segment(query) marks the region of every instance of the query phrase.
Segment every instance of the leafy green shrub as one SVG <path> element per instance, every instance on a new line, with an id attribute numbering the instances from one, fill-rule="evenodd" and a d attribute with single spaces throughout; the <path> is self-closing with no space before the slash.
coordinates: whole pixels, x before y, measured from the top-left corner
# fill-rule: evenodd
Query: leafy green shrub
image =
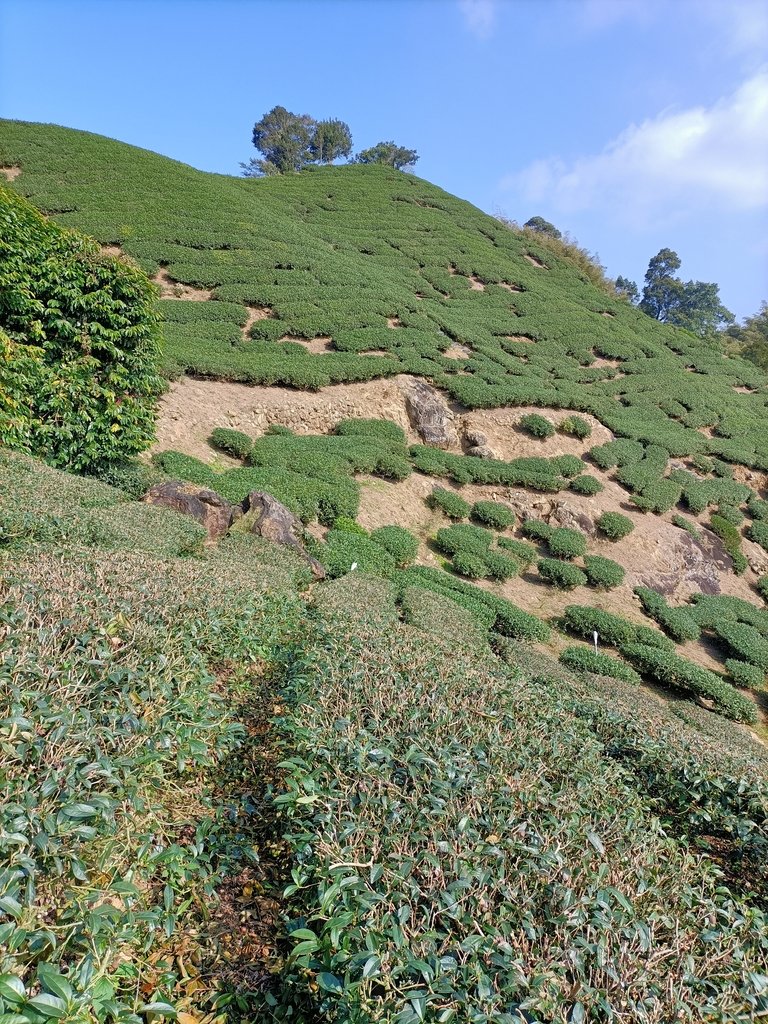
<path id="1" fill-rule="evenodd" d="M 641 511 L 662 514 L 675 506 L 679 500 L 682 492 L 681 486 L 673 480 L 667 479 L 659 479 L 646 484 L 640 493 L 632 495 L 630 499 Z"/>
<path id="2" fill-rule="evenodd" d="M 521 526 L 521 531 L 526 538 L 530 538 L 539 541 L 546 542 L 553 531 L 553 527 L 550 526 L 542 520 L 538 519 L 526 519 Z"/>
<path id="3" fill-rule="evenodd" d="M 371 437 L 404 445 L 407 441 L 404 432 L 395 422 L 382 419 L 343 419 L 338 422 L 335 429 L 336 434 L 344 436 L 358 436 Z"/>
<path id="4" fill-rule="evenodd" d="M 621 438 L 592 448 L 589 452 L 589 456 L 600 468 L 607 470 L 617 466 L 621 467 L 639 463 L 643 458 L 645 451 L 644 446 L 636 441 L 625 438 Z"/>
<path id="5" fill-rule="evenodd" d="M 766 675 L 765 670 L 749 662 L 728 658 L 725 662 L 725 667 L 736 686 L 755 689 L 764 689 Z"/>
<path id="6" fill-rule="evenodd" d="M 756 588 L 765 601 L 768 603 L 768 575 L 764 575 L 757 580 Z"/>
<path id="7" fill-rule="evenodd" d="M 411 474 L 411 464 L 403 457 L 394 453 L 386 452 L 379 456 L 374 467 L 374 472 L 379 475 L 387 479 L 397 481 L 406 479 Z"/>
<path id="8" fill-rule="evenodd" d="M 557 558 L 571 559 L 582 556 L 586 550 L 586 537 L 578 530 L 565 527 L 551 528 L 546 538 L 546 544 L 551 554 Z"/>
<path id="9" fill-rule="evenodd" d="M 741 535 L 739 531 L 729 520 L 718 514 L 712 514 L 710 518 L 710 527 L 717 536 L 723 541 L 723 545 L 732 559 L 734 572 L 738 575 L 742 575 L 748 567 L 748 562 L 741 549 Z M 768 530 L 765 535 L 768 537 Z"/>
<path id="10" fill-rule="evenodd" d="M 663 685 L 712 700 L 720 713 L 732 719 L 750 724 L 757 720 L 757 713 L 754 703 L 717 675 L 670 652 L 641 644 L 631 643 L 621 647 L 621 653 L 641 674 L 651 677 Z"/>
<path id="11" fill-rule="evenodd" d="M 482 632 L 474 616 L 469 612 L 462 608 L 452 599 L 416 586 L 411 586 L 404 589 L 401 595 L 401 608 L 403 620 L 409 624 L 438 636 L 455 647 L 476 643 L 482 638 Z"/>
<path id="12" fill-rule="evenodd" d="M 748 538 L 761 546 L 764 550 L 768 551 L 768 521 L 755 521 L 748 527 L 747 532 Z"/>
<path id="13" fill-rule="evenodd" d="M 391 525 L 374 529 L 370 535 L 372 540 L 386 549 L 393 557 L 397 566 L 401 568 L 413 562 L 418 552 L 418 538 L 405 528 L 395 525 Z"/>
<path id="14" fill-rule="evenodd" d="M 747 508 L 748 514 L 754 519 L 760 521 L 768 521 L 768 501 L 759 498 L 754 494 L 748 499 Z"/>
<path id="15" fill-rule="evenodd" d="M 215 428 L 208 439 L 213 446 L 231 456 L 245 460 L 249 455 L 253 446 L 253 439 L 241 431 L 227 428 Z"/>
<path id="16" fill-rule="evenodd" d="M 155 403 L 164 386 L 158 374 L 159 332 L 152 285 L 141 270 L 102 252 L 95 242 L 44 217 L 24 198 L 0 186 L 0 217 L 4 226 L 0 240 L 0 442 L 16 450 L 38 455 L 53 465 L 91 471 L 104 463 L 119 463 L 148 447 L 153 437 Z"/>
<path id="17" fill-rule="evenodd" d="M 165 474 L 153 466 L 134 460 L 126 460 L 118 463 L 103 463 L 98 467 L 97 478 L 104 483 L 121 490 L 124 494 L 133 499 L 138 499 L 147 492 L 149 488 L 165 479 Z"/>
<path id="18" fill-rule="evenodd" d="M 537 617 L 518 608 L 509 601 L 497 599 L 492 605 L 496 612 L 496 619 L 493 627 L 498 634 L 524 642 L 536 642 L 543 643 L 547 642 L 550 636 L 550 630 L 546 623 Z"/>
<path id="19" fill-rule="evenodd" d="M 634 524 L 631 519 L 619 513 L 613 512 L 605 512 L 595 522 L 596 527 L 610 540 L 615 541 L 623 539 L 631 533 L 634 528 Z"/>
<path id="20" fill-rule="evenodd" d="M 582 570 L 568 562 L 553 558 L 540 559 L 537 566 L 540 576 L 548 581 L 559 589 L 568 590 L 587 584 L 588 577 Z"/>
<path id="21" fill-rule="evenodd" d="M 450 518 L 456 520 L 465 519 L 470 515 L 471 505 L 453 491 L 438 487 L 434 489 L 427 499 L 427 503 L 431 508 L 442 511 Z"/>
<path id="22" fill-rule="evenodd" d="M 511 508 L 499 502 L 491 501 L 478 501 L 472 506 L 471 517 L 487 526 L 500 530 L 512 526 L 515 521 L 515 515 Z"/>
<path id="23" fill-rule="evenodd" d="M 672 523 L 679 528 L 684 530 L 697 540 L 701 539 L 701 533 L 695 523 L 680 514 L 675 514 L 672 518 Z"/>
<path id="24" fill-rule="evenodd" d="M 747 623 L 759 631 L 764 637 L 768 638 L 768 610 L 762 609 L 748 601 L 728 595 L 708 595 L 696 593 L 690 597 L 691 604 L 688 610 L 702 629 L 714 630 L 723 621 Z"/>
<path id="25" fill-rule="evenodd" d="M 595 630 L 601 642 L 621 649 L 624 645 L 639 642 L 648 646 L 653 646 L 673 652 L 675 648 L 674 643 L 662 633 L 632 623 L 616 615 L 589 606 L 567 605 L 564 611 L 559 624 L 563 630 L 592 641 Z"/>
<path id="26" fill-rule="evenodd" d="M 558 429 L 561 433 L 581 439 L 588 437 L 592 431 L 590 423 L 582 417 L 573 415 L 565 418 L 560 424 Z"/>
<path id="27" fill-rule="evenodd" d="M 520 427 L 526 432 L 532 436 L 541 439 L 545 439 L 553 436 L 555 432 L 555 428 L 551 421 L 545 417 L 535 413 L 523 416 L 519 422 Z"/>
<path id="28" fill-rule="evenodd" d="M 569 487 L 571 491 L 580 495 L 588 496 L 592 496 L 599 493 L 604 489 L 602 483 L 595 477 L 589 474 L 585 474 L 577 477 L 571 481 Z"/>
<path id="29" fill-rule="evenodd" d="M 614 588 L 623 582 L 625 575 L 625 571 L 619 564 L 612 560 L 601 556 L 587 554 L 584 558 L 584 569 L 589 585 L 598 589 L 606 590 Z"/>
<path id="30" fill-rule="evenodd" d="M 495 580 L 504 581 L 519 575 L 522 567 L 520 562 L 515 558 L 504 554 L 498 551 L 489 551 L 484 557 L 485 566 L 488 577 Z"/>
<path id="31" fill-rule="evenodd" d="M 634 588 L 634 594 L 639 597 L 645 612 L 658 623 L 667 634 L 677 643 L 682 643 L 693 640 L 698 640 L 700 636 L 700 626 L 686 609 L 670 607 L 662 595 L 655 591 L 644 587 L 639 586 Z"/>
<path id="32" fill-rule="evenodd" d="M 487 529 L 468 524 L 456 524 L 449 527 L 439 529 L 435 536 L 435 543 L 440 551 L 450 556 L 454 556 L 460 552 L 472 553 L 482 557 L 489 550 L 494 537 Z"/>
<path id="33" fill-rule="evenodd" d="M 486 558 L 475 554 L 470 551 L 459 550 L 453 555 L 452 564 L 455 571 L 461 575 L 471 579 L 478 579 L 485 578 L 488 574 L 487 563 Z"/>
<path id="34" fill-rule="evenodd" d="M 735 527 L 739 526 L 744 522 L 745 516 L 743 512 L 736 506 L 720 502 L 717 508 L 717 515 Z"/>
<path id="35" fill-rule="evenodd" d="M 639 683 L 642 679 L 637 672 L 624 662 L 616 658 L 585 646 L 573 646 L 565 648 L 560 654 L 559 661 L 567 667 L 574 670 L 615 678 L 631 683 Z"/>
<path id="36" fill-rule="evenodd" d="M 527 566 L 533 563 L 537 557 L 536 547 L 526 542 L 503 536 L 498 539 L 498 547 L 508 552 L 523 566 Z"/>
<path id="37" fill-rule="evenodd" d="M 387 577 L 393 575 L 396 570 L 395 560 L 387 550 L 368 537 L 345 530 L 332 529 L 326 534 L 325 543 L 312 544 L 310 550 L 324 565 L 330 578 L 335 579 L 352 571 L 352 566 L 355 562 L 360 572 Z"/>
<path id="38" fill-rule="evenodd" d="M 717 637 L 739 658 L 761 668 L 764 672 L 768 671 L 768 640 L 754 626 L 741 622 L 720 621 L 714 627 L 714 631 Z"/>
<path id="39" fill-rule="evenodd" d="M 347 532 L 367 537 L 370 533 L 354 519 L 348 516 L 340 516 L 333 521 L 333 529 Z"/>

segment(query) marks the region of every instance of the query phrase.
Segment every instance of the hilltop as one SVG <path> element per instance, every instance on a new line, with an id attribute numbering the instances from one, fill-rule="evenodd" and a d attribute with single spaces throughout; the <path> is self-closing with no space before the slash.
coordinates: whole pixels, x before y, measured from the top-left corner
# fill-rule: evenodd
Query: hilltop
<path id="1" fill-rule="evenodd" d="M 259 181 L 208 174 L 126 144 L 66 128 L 0 121 L 0 212 L 27 229 L 3 238 L 0 265 L 14 289 L 0 304 L 0 373 L 17 380 L 0 454 L 0 705 L 0 771 L 10 795 L 0 819 L 0 1008 L 29 1024 L 43 1019 L 140 1022 L 180 1011 L 183 1023 L 241 1020 L 449 1022 L 748 1020 L 768 1009 L 768 758 L 765 751 L 768 655 L 768 376 L 718 345 L 656 322 L 595 286 L 568 260 L 421 179 L 377 166 L 329 167 Z M 153 503 L 175 480 L 188 496 L 214 490 L 217 528 Z M 148 442 L 147 403 L 157 394 L 155 324 L 144 273 L 156 284 L 161 366 L 168 380 L 149 457 L 124 458 Z M 255 507 L 261 493 L 284 503 L 291 548 L 262 539 Z M 102 442 L 79 462 L 78 414 L 98 402 Z M 103 337 L 111 375 L 97 392 L 81 362 Z M 67 442 L 52 450 L 48 394 L 66 402 Z M 14 434 L 26 390 L 39 400 L 32 432 Z M 87 478 L 47 467 L 40 457 L 83 470 Z M 128 378 L 146 372 L 141 396 Z"/>

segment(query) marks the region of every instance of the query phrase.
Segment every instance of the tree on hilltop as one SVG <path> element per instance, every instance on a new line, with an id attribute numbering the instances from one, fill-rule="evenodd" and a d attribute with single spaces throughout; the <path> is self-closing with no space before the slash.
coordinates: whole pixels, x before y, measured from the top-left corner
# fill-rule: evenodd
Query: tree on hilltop
<path id="1" fill-rule="evenodd" d="M 616 291 L 620 297 L 625 299 L 632 304 L 637 304 L 640 298 L 640 293 L 636 282 L 620 275 L 615 282 L 615 287 Z"/>
<path id="2" fill-rule="evenodd" d="M 524 224 L 524 228 L 530 229 L 549 236 L 558 240 L 562 239 L 562 232 L 551 223 L 540 216 L 533 216 Z"/>
<path id="3" fill-rule="evenodd" d="M 301 170 L 311 159 L 310 148 L 316 123 L 309 115 L 298 115 L 281 106 L 275 106 L 254 125 L 252 138 L 254 147 L 262 154 L 262 159 L 252 158 L 248 164 L 242 164 L 245 176 L 282 174 Z"/>
<path id="4" fill-rule="evenodd" d="M 741 355 L 753 362 L 764 370 L 768 372 L 768 302 L 762 301 L 759 312 L 744 319 L 743 324 L 729 327 L 726 332 L 726 336 L 736 341 Z"/>
<path id="5" fill-rule="evenodd" d="M 677 253 L 664 247 L 649 262 L 639 308 L 648 315 L 662 322 L 686 329 L 702 337 L 711 335 L 725 324 L 733 323 L 734 315 L 720 303 L 718 284 L 698 281 L 684 282 L 673 274 L 681 267 L 681 261 Z"/>
<path id="6" fill-rule="evenodd" d="M 329 164 L 341 157 L 348 157 L 352 150 L 352 138 L 349 126 L 344 122 L 338 119 L 329 119 L 317 122 L 312 137 L 309 148 L 312 159 L 320 163 Z"/>
<path id="7" fill-rule="evenodd" d="M 378 143 L 374 146 L 358 153 L 354 158 L 354 162 L 362 164 L 384 164 L 402 170 L 413 166 L 419 159 L 417 151 L 398 146 L 392 141 Z"/>

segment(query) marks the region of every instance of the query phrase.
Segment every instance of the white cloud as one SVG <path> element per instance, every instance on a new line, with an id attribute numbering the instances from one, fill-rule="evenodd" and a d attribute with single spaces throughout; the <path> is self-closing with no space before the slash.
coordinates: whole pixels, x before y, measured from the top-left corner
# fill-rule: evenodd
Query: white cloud
<path id="1" fill-rule="evenodd" d="M 585 156 L 569 162 L 557 157 L 535 161 L 522 171 L 504 179 L 501 184 L 504 189 L 517 189 L 528 201 L 544 201 L 561 211 L 600 210 L 617 214 L 625 221 L 638 222 L 693 210 L 756 210 L 768 205 L 768 149 L 765 127 L 768 122 L 768 67 L 746 80 L 735 92 L 707 108 L 702 106 L 683 110 L 668 110 L 638 125 L 630 125 L 598 154 Z"/>
<path id="2" fill-rule="evenodd" d="M 497 12 L 497 0 L 458 0 L 459 9 L 466 25 L 470 32 L 478 38 L 485 39 L 489 37 L 494 26 Z"/>

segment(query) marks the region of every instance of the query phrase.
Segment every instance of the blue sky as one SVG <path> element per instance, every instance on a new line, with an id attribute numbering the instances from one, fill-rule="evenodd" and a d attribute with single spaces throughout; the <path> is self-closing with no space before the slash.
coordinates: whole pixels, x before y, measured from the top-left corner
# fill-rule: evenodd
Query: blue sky
<path id="1" fill-rule="evenodd" d="M 630 276 L 641 283 L 649 258 L 666 245 L 682 257 L 681 277 L 718 282 L 723 301 L 740 318 L 755 312 L 768 294 L 768 4 L 747 0 L 214 0 L 0 0 L 0 116 L 56 123 L 109 135 L 212 171 L 238 174 L 238 164 L 254 155 L 250 139 L 253 123 L 276 103 L 318 117 L 340 117 L 351 125 L 356 149 L 389 138 L 419 151 L 418 174 L 485 209 L 521 221 L 541 214 L 599 256 L 610 274 Z"/>

